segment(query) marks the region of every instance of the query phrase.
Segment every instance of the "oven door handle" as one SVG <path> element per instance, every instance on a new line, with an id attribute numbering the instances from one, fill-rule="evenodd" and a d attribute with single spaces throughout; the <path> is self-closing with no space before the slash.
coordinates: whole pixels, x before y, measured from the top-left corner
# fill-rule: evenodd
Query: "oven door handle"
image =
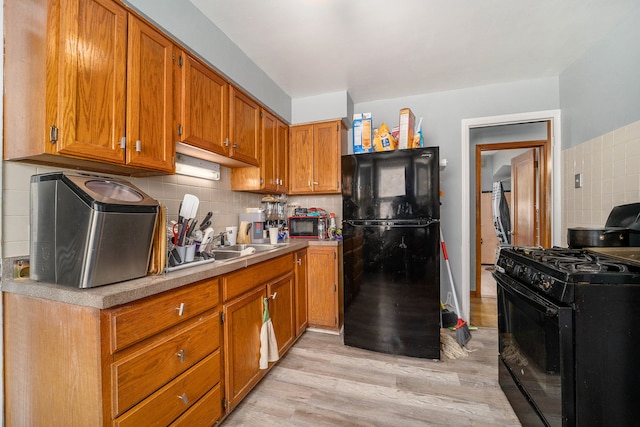
<path id="1" fill-rule="evenodd" d="M 527 288 L 512 278 L 508 276 L 497 273 L 493 275 L 497 280 L 497 284 L 506 292 L 512 295 L 522 301 L 538 309 L 542 307 L 546 316 L 549 317 L 558 317 L 559 306 Z"/>

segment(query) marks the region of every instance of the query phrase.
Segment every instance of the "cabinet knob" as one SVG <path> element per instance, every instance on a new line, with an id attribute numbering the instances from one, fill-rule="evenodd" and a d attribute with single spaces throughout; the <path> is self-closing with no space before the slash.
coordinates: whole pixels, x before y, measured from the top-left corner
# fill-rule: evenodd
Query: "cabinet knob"
<path id="1" fill-rule="evenodd" d="M 179 316 L 182 317 L 184 314 L 185 303 L 183 302 L 181 302 L 179 307 L 176 308 L 177 311 Z"/>
<path id="2" fill-rule="evenodd" d="M 181 349 L 176 355 L 180 360 L 181 363 L 184 363 L 185 361 L 185 350 Z"/>
<path id="3" fill-rule="evenodd" d="M 227 137 L 223 143 L 223 145 L 228 147 L 229 145 L 229 140 Z"/>
<path id="4" fill-rule="evenodd" d="M 320 184 L 318 183 L 320 182 L 315 182 L 314 180 L 313 184 L 316 185 Z"/>
<path id="5" fill-rule="evenodd" d="M 237 143 L 234 143 L 233 146 L 234 149 L 238 149 L 239 147 Z"/>
<path id="6" fill-rule="evenodd" d="M 188 403 L 188 396 L 187 398 L 186 393 L 182 393 L 182 395 L 178 396 L 177 397 L 182 400 L 182 401 L 186 406 Z"/>
<path id="7" fill-rule="evenodd" d="M 140 153 L 141 151 L 141 142 L 142 141 L 138 140 L 136 142 L 136 152 Z"/>
<path id="8" fill-rule="evenodd" d="M 296 262 L 298 265 L 302 265 L 301 264 L 302 259 L 300 258 L 298 258 Z"/>

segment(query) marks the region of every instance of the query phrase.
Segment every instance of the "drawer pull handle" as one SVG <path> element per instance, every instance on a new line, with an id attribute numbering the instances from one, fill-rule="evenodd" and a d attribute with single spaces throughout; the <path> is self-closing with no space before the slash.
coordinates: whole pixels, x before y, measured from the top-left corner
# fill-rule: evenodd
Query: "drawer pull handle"
<path id="1" fill-rule="evenodd" d="M 185 352 L 183 349 L 176 353 L 176 355 L 179 359 L 180 357 L 180 362 L 183 363 L 185 362 Z"/>
<path id="2" fill-rule="evenodd" d="M 180 303 L 180 306 L 175 309 L 178 311 L 178 316 L 182 317 L 184 314 L 185 303 Z"/>
<path id="3" fill-rule="evenodd" d="M 297 264 L 300 265 L 301 265 L 301 263 L 302 259 L 300 258 L 297 259 Z"/>
<path id="4" fill-rule="evenodd" d="M 275 292 L 267 299 L 270 299 L 275 300 L 277 295 L 277 292 Z"/>
<path id="5" fill-rule="evenodd" d="M 182 400 L 185 405 L 189 404 L 188 403 L 188 396 L 187 398 L 186 393 L 181 394 L 183 395 L 177 396 L 177 397 Z"/>

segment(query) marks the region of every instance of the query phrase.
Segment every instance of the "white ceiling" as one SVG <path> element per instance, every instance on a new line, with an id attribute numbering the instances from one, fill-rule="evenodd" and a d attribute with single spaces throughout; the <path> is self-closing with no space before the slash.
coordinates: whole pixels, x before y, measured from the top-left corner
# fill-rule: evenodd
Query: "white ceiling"
<path id="1" fill-rule="evenodd" d="M 504 82 L 557 76 L 640 5 L 637 0 L 332 0 L 189 0 L 197 7 L 292 98 L 297 98 L 347 90 L 355 103 Z"/>

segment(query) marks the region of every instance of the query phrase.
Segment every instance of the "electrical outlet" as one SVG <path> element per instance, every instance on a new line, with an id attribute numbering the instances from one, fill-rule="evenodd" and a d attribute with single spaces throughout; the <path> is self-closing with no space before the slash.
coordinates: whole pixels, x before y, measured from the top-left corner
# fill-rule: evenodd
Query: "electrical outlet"
<path id="1" fill-rule="evenodd" d="M 577 190 L 577 188 L 582 188 L 582 174 L 580 173 L 576 174 L 575 173 L 574 182 L 574 186 Z"/>

